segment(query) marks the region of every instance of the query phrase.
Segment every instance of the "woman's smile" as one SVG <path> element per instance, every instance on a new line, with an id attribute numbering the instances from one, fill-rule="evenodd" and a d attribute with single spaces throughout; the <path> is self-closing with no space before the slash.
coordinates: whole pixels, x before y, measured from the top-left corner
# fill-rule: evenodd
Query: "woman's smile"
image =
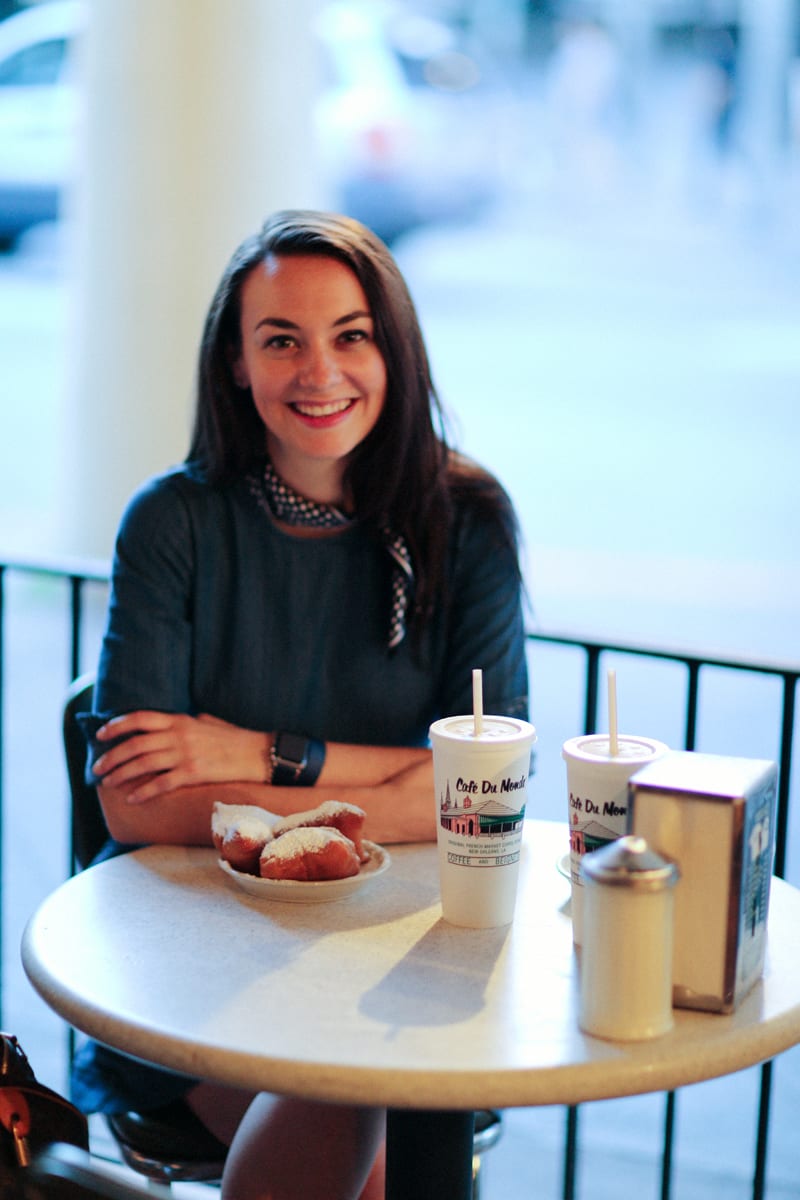
<path id="1" fill-rule="evenodd" d="M 317 423 L 323 421 L 328 425 L 331 418 L 335 419 L 352 409 L 357 400 L 351 398 L 338 401 L 318 402 L 295 402 L 291 406 L 298 414 Z"/>

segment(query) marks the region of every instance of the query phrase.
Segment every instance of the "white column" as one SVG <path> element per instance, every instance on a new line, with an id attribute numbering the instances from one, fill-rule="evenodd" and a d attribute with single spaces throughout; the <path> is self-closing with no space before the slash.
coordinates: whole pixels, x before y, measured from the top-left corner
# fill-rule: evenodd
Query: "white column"
<path id="1" fill-rule="evenodd" d="M 317 0 L 92 0 L 83 51 L 86 104 L 83 151 L 73 203 L 76 290 L 63 458 L 63 549 L 75 553 L 108 556 L 124 503 L 139 482 L 185 457 L 191 423 L 196 355 L 204 316 L 216 282 L 233 248 L 275 208 L 321 205 L 312 142 L 312 105 L 317 86 L 315 44 L 310 29 Z"/>

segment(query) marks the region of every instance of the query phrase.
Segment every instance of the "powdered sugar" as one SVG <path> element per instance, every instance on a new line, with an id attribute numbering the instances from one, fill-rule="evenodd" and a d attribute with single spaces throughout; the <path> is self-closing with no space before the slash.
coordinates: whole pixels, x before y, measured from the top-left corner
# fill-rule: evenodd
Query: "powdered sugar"
<path id="1" fill-rule="evenodd" d="M 366 814 L 362 808 L 342 801 L 325 801 L 314 809 L 292 814 L 280 818 L 275 822 L 274 832 L 276 837 L 299 827 L 307 827 L 316 826 L 332 820 L 341 815 L 346 814 L 363 818 Z"/>
<path id="2" fill-rule="evenodd" d="M 339 843 L 354 850 L 353 843 L 338 831 L 330 827 L 315 827 L 303 826 L 287 831 L 266 844 L 261 856 L 262 860 L 272 861 L 289 859 L 308 853 L 320 853 L 333 843 Z"/>
<path id="3" fill-rule="evenodd" d="M 235 829 L 245 839 L 253 842 L 262 841 L 266 843 L 273 839 L 273 827 L 277 819 L 275 815 L 253 805 L 230 805 L 215 801 L 211 824 L 212 836 L 218 845 L 231 830 Z"/>

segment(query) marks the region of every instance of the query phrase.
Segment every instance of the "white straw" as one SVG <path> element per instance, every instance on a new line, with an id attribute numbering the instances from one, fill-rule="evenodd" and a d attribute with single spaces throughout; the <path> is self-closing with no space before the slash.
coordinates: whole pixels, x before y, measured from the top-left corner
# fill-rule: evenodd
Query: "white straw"
<path id="1" fill-rule="evenodd" d="M 611 757 L 617 757 L 619 748 L 618 737 L 617 699 L 616 686 L 616 671 L 610 668 L 607 673 L 609 726 L 609 747 Z"/>
<path id="2" fill-rule="evenodd" d="M 483 729 L 483 704 L 482 681 L 482 672 L 479 668 L 472 671 L 473 695 L 474 735 L 481 736 Z"/>

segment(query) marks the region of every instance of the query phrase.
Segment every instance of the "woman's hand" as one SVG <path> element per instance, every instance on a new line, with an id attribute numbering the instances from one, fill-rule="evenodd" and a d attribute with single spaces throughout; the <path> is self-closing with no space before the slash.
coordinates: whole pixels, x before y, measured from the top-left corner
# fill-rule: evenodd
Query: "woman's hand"
<path id="1" fill-rule="evenodd" d="M 143 710 L 112 719 L 97 732 L 97 742 L 124 738 L 96 760 L 93 771 L 105 788 L 122 789 L 128 803 L 141 803 L 186 786 L 234 781 L 263 782 L 267 773 L 269 742 L 269 735 L 243 729 L 205 713 L 197 717 Z"/>

